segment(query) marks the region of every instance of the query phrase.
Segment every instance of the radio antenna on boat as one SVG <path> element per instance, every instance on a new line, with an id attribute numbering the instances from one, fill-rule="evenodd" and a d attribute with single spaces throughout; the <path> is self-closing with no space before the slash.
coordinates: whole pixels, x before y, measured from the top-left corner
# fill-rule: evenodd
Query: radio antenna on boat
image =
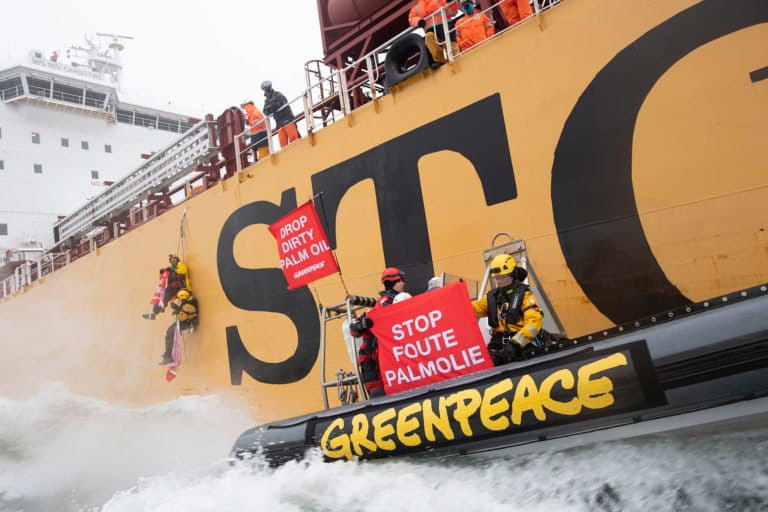
<path id="1" fill-rule="evenodd" d="M 96 36 L 102 38 L 111 38 L 111 41 L 106 45 L 106 49 L 99 44 L 93 42 L 86 36 L 86 41 L 90 47 L 88 51 L 88 67 L 94 72 L 103 75 L 107 75 L 116 86 L 120 89 L 123 68 L 121 63 L 120 52 L 124 49 L 123 40 L 132 40 L 133 36 L 103 33 L 97 33 Z"/>

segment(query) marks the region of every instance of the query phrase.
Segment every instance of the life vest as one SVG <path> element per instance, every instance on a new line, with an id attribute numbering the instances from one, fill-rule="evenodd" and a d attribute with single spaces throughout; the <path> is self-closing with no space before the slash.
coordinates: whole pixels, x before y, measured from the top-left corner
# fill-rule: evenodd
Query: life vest
<path id="1" fill-rule="evenodd" d="M 484 40 L 488 37 L 494 34 L 494 30 L 493 25 L 489 18 L 483 13 L 472 15 L 466 15 L 460 18 L 456 23 L 456 29 L 458 42 L 462 51 L 467 49 Z"/>
<path id="2" fill-rule="evenodd" d="M 264 123 L 264 117 L 262 113 L 255 106 L 251 104 L 246 104 L 244 108 L 247 114 L 248 125 L 251 127 L 250 132 L 252 134 L 262 131 L 266 130 L 266 127 Z"/>
<path id="3" fill-rule="evenodd" d="M 487 316 L 488 323 L 494 330 L 499 327 L 499 309 L 502 309 L 505 324 L 508 330 L 510 326 L 517 324 L 523 316 L 522 309 L 524 296 L 526 292 L 530 290 L 530 286 L 520 283 L 511 290 L 490 290 L 486 296 L 488 313 Z M 500 291 L 507 299 L 502 302 L 498 300 Z"/>
<path id="4" fill-rule="evenodd" d="M 443 0 L 418 0 L 409 13 L 409 25 L 416 27 L 420 19 L 424 19 L 428 27 L 429 26 L 442 23 L 442 18 L 439 14 L 433 17 L 428 17 L 432 14 L 438 11 L 442 7 L 446 7 L 445 11 L 449 19 L 456 15 L 458 7 L 455 2 Z"/>
<path id="5" fill-rule="evenodd" d="M 196 299 L 192 297 L 186 300 L 180 304 L 178 309 L 176 313 L 178 320 L 182 322 L 192 320 L 196 318 L 198 314 L 198 303 Z"/>

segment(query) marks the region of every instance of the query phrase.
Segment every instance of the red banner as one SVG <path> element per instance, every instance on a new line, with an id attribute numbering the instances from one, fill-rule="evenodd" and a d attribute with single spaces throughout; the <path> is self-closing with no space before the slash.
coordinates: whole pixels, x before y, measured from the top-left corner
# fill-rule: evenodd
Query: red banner
<path id="1" fill-rule="evenodd" d="M 339 271 L 339 267 L 333 254 L 313 203 L 308 201 L 267 228 L 277 240 L 281 267 L 288 283 L 288 289 L 292 290 L 308 284 L 316 280 Z"/>
<path id="2" fill-rule="evenodd" d="M 373 321 L 372 331 L 378 339 L 380 371 L 385 390 L 389 394 L 431 384 L 492 367 L 492 362 L 470 303 L 469 295 L 465 283 L 458 282 L 389 306 L 372 310 L 367 314 Z"/>
<path id="3" fill-rule="evenodd" d="M 172 363 L 167 367 L 166 376 L 166 381 L 171 382 L 177 375 L 178 370 L 181 365 L 181 335 L 179 322 L 177 319 L 175 327 L 171 354 L 172 356 Z"/>

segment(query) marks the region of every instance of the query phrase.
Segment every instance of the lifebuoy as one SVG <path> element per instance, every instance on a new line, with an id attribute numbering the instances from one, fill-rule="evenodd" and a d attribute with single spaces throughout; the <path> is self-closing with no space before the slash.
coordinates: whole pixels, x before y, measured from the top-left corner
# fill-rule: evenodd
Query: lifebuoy
<path id="1" fill-rule="evenodd" d="M 412 32 L 404 36 L 393 43 L 387 53 L 384 66 L 386 75 L 385 84 L 387 88 L 399 83 L 421 72 L 430 66 L 429 53 L 424 43 L 424 38 L 418 34 Z M 416 59 L 415 63 L 411 61 L 414 57 Z"/>

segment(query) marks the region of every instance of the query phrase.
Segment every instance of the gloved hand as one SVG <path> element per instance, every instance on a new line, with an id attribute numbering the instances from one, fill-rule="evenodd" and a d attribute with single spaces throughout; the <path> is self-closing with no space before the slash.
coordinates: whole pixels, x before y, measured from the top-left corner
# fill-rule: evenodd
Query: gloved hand
<path id="1" fill-rule="evenodd" d="M 174 312 L 177 312 L 180 308 L 179 304 L 177 304 L 171 301 L 170 306 Z"/>
<path id="2" fill-rule="evenodd" d="M 418 22 L 418 27 L 421 28 L 425 28 L 426 24 L 426 21 L 424 19 L 420 19 Z"/>
<path id="3" fill-rule="evenodd" d="M 360 319 L 359 324 L 362 329 L 370 329 L 373 325 L 373 321 L 365 315 L 363 315 Z"/>
<path id="4" fill-rule="evenodd" d="M 523 351 L 519 344 L 511 340 L 503 346 L 499 352 L 500 357 L 507 362 L 523 360 Z"/>

